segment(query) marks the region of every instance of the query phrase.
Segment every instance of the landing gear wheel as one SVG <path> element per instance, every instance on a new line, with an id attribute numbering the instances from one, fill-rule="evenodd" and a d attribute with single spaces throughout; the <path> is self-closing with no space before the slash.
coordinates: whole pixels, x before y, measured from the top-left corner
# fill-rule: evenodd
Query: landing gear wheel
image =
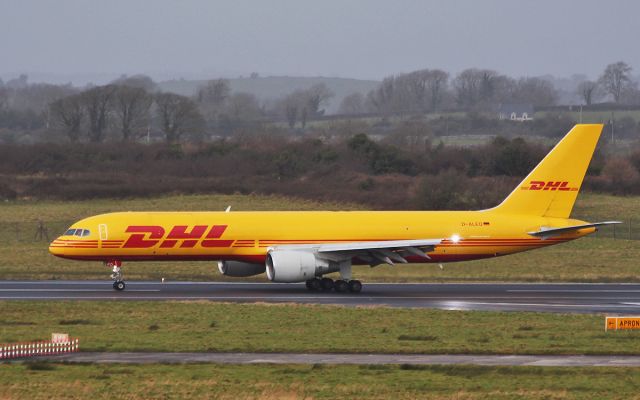
<path id="1" fill-rule="evenodd" d="M 357 293 L 361 292 L 362 288 L 362 283 L 358 280 L 351 280 L 350 282 L 349 280 L 348 287 L 349 291 L 353 293 Z"/>
<path id="2" fill-rule="evenodd" d="M 314 279 L 308 280 L 306 282 L 306 286 L 308 290 L 313 291 L 318 291 L 322 289 L 321 279 L 315 278 Z"/>
<path id="3" fill-rule="evenodd" d="M 323 291 L 329 291 L 333 289 L 334 287 L 334 282 L 332 279 L 328 278 L 322 278 L 320 282 Z"/>
<path id="4" fill-rule="evenodd" d="M 120 291 L 124 290 L 126 286 L 124 281 L 117 281 L 113 283 L 113 288 L 119 291 Z"/>
<path id="5" fill-rule="evenodd" d="M 349 286 L 347 282 L 343 280 L 336 280 L 334 283 L 334 290 L 339 293 L 343 293 L 348 291 L 349 290 Z"/>

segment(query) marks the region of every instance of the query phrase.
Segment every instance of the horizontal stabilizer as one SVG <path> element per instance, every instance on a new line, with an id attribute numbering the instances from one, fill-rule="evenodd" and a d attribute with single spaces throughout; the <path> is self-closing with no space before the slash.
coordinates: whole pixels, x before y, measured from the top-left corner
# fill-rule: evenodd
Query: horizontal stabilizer
<path id="1" fill-rule="evenodd" d="M 546 228 L 542 227 L 539 231 L 528 232 L 529 235 L 545 239 L 561 234 L 579 230 L 587 228 L 596 228 L 599 226 L 612 225 L 617 224 L 621 224 L 621 221 L 606 221 L 602 222 L 592 223 L 587 224 L 577 225 L 559 228 Z"/>

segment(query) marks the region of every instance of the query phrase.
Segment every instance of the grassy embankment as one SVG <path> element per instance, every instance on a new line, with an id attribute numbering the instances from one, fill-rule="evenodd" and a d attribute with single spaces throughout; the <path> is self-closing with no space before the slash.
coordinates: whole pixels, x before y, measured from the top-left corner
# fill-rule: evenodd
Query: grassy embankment
<path id="1" fill-rule="evenodd" d="M 640 375 L 640 370 L 631 368 L 557 368 L 523 367 L 429 366 L 381 366 L 217 365 L 82 365 L 28 364 L 24 365 L 0 365 L 0 399 L 49 399 L 54 398 L 77 399 L 111 399 L 116 398 L 139 399 L 174 399 L 197 398 L 236 399 L 331 399 L 337 398 L 358 399 L 558 399 L 627 399 L 636 397 Z"/>
<path id="2" fill-rule="evenodd" d="M 247 196 L 204 195 L 200 196 L 172 196 L 152 199 L 102 200 L 70 202 L 9 202 L 0 206 L 0 268 L 0 279 L 106 279 L 109 273 L 97 262 L 76 262 L 55 258 L 48 253 L 46 241 L 34 241 L 37 220 L 42 220 L 49 229 L 51 239 L 75 221 L 84 217 L 105 212 L 124 210 L 221 210 L 231 203 L 234 210 L 319 210 L 360 209 L 360 206 L 322 203 L 268 196 Z M 637 262 L 640 257 L 640 247 L 636 241 L 610 239 L 612 228 L 606 228 L 596 236 L 553 247 L 494 259 L 462 263 L 447 264 L 443 270 L 432 264 L 390 267 L 382 266 L 375 268 L 357 267 L 355 272 L 358 277 L 366 281 L 436 281 L 599 281 L 640 281 Z M 632 237 L 640 237 L 640 200 L 636 197 L 619 197 L 582 194 L 574 212 L 574 217 L 594 221 L 617 219 L 632 221 Z M 126 263 L 125 268 L 127 279 L 147 279 L 158 280 L 162 277 L 171 280 L 214 280 L 225 279 L 218 274 L 213 262 L 183 262 L 179 263 L 159 262 L 155 263 Z M 628 224 L 617 228 L 618 237 L 628 237 Z M 265 280 L 264 276 L 256 276 L 255 280 Z"/>

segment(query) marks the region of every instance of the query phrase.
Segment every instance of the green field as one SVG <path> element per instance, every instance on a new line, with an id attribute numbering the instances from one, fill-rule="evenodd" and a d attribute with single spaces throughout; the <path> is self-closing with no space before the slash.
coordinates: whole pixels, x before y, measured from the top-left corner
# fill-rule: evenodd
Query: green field
<path id="1" fill-rule="evenodd" d="M 636 197 L 618 197 L 602 195 L 581 195 L 577 203 L 574 217 L 592 221 L 619 219 L 626 223 L 617 227 L 615 241 L 612 228 L 605 228 L 594 237 L 535 251 L 487 260 L 447 264 L 443 270 L 432 264 L 417 265 L 381 266 L 376 268 L 356 267 L 354 272 L 358 278 L 371 282 L 392 281 L 438 282 L 453 281 L 571 281 L 591 282 L 640 281 L 637 262 L 640 257 L 639 241 L 619 239 L 640 238 L 640 199 Z M 78 219 L 105 212 L 128 210 L 221 210 L 230 204 L 236 210 L 350 210 L 363 209 L 357 205 L 342 205 L 268 196 L 193 195 L 189 196 L 171 196 L 151 199 L 101 200 L 69 202 L 36 202 L 28 201 L 8 202 L 0 206 L 0 251 L 0 279 L 108 279 L 109 272 L 99 263 L 69 261 L 56 258 L 48 253 L 46 240 L 34 241 L 38 220 L 43 221 L 52 238 Z M 176 280 L 222 280 L 229 279 L 219 275 L 214 264 L 210 262 L 150 263 L 126 263 L 125 272 L 127 279 Z M 261 274 L 253 280 L 267 280 Z"/>
<path id="2" fill-rule="evenodd" d="M 177 302 L 105 301 L 101 302 L 43 301 L 3 301 L 0 317 L 0 344 L 47 339 L 52 332 L 65 332 L 80 339 L 82 351 L 257 352 L 294 352 L 343 353 L 360 352 L 454 354 L 478 353 L 483 354 L 640 354 L 639 332 L 604 332 L 604 316 L 597 315 L 512 312 L 447 311 L 443 310 L 303 305 L 234 304 L 203 301 Z"/>
<path id="3" fill-rule="evenodd" d="M 222 365 L 203 364 L 181 365 L 70 365 L 37 363 L 31 364 L 0 365 L 0 399 L 49 399 L 54 398 L 77 399 L 175 399 L 198 398 L 233 399 L 417 399 L 625 399 L 636 398 L 640 377 L 640 369 L 626 368 L 566 368 L 384 365 L 380 366 Z"/>

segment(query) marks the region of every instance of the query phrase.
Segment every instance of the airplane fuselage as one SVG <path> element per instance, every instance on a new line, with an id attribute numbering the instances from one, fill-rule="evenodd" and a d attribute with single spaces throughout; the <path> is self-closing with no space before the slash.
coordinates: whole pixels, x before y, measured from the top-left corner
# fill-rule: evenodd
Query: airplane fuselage
<path id="1" fill-rule="evenodd" d="M 561 227 L 581 224 L 585 222 L 571 219 L 538 217 L 527 215 L 507 215 L 485 210 L 481 211 L 358 211 L 340 212 L 322 211 L 270 212 L 132 212 L 102 214 L 78 221 L 69 230 L 82 230 L 81 235 L 62 235 L 51 244 L 50 251 L 58 257 L 81 260 L 122 261 L 165 260 L 230 260 L 263 263 L 269 250 L 275 247 L 282 248 L 289 245 L 303 245 L 421 239 L 426 238 L 444 238 L 441 244 L 428 253 L 429 259 L 407 256 L 408 262 L 446 262 L 470 260 L 505 255 L 564 242 L 592 233 L 595 228 L 588 228 L 545 239 L 532 236 L 527 233 L 546 227 Z"/>

